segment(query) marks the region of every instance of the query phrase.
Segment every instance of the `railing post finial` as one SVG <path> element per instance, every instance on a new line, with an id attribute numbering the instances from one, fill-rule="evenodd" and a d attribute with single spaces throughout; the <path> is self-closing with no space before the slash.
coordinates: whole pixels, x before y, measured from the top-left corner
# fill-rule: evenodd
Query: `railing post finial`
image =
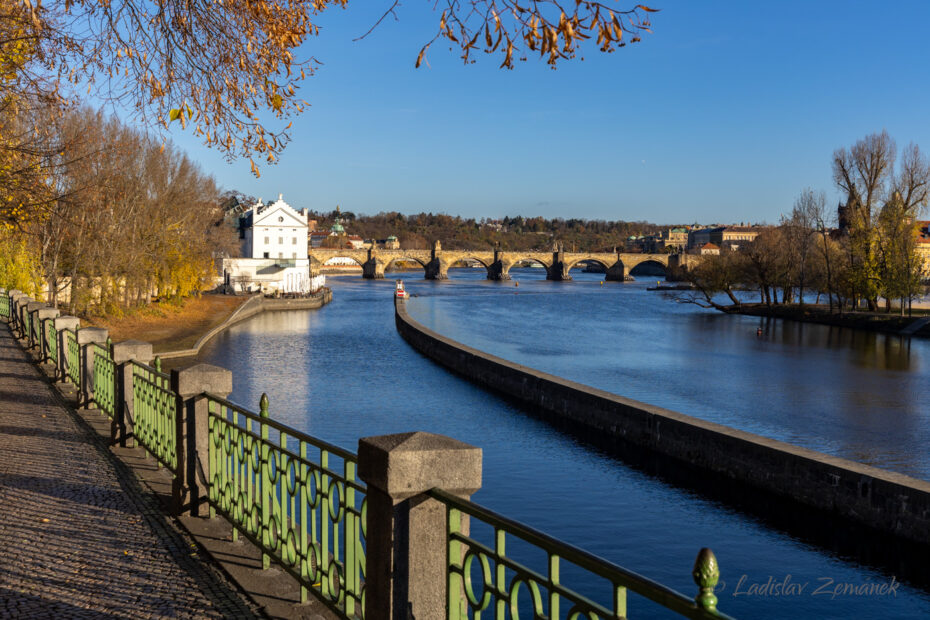
<path id="1" fill-rule="evenodd" d="M 260 404 L 259 402 L 260 410 L 260 417 L 265 418 L 269 418 L 269 401 L 267 393 L 263 393 L 260 399 Z"/>
<path id="2" fill-rule="evenodd" d="M 710 611 L 715 611 L 718 600 L 714 593 L 720 575 L 717 560 L 711 549 L 702 547 L 698 554 L 692 572 L 693 581 L 699 586 L 699 592 L 695 599 L 698 606 L 703 609 Z"/>
<path id="3" fill-rule="evenodd" d="M 162 364 L 160 356 L 156 356 L 154 359 L 154 367 L 156 371 L 161 372 L 162 366 Z"/>

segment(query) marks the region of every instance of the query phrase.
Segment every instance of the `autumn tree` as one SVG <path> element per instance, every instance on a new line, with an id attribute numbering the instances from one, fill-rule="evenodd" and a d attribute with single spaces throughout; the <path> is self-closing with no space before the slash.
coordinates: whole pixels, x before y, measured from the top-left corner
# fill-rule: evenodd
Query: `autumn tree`
<path id="1" fill-rule="evenodd" d="M 887 259 L 892 255 L 882 249 L 898 242 L 905 243 L 901 236 L 914 234 L 908 227 L 908 222 L 912 223 L 927 204 L 930 184 L 930 163 L 914 143 L 904 149 L 896 175 L 896 144 L 886 131 L 864 137 L 849 148 L 838 149 L 833 156 L 834 179 L 838 187 L 846 196 L 844 219 L 848 262 L 848 282 L 853 298 L 866 298 L 870 310 L 877 310 L 877 297 L 886 292 L 885 281 L 891 276 Z"/>
<path id="2" fill-rule="evenodd" d="M 719 294 L 726 294 L 733 307 L 739 307 L 742 302 L 736 295 L 735 291 L 738 286 L 747 282 L 750 277 L 749 272 L 752 268 L 745 252 L 733 251 L 723 251 L 720 255 L 705 255 L 702 261 L 685 272 L 685 277 L 694 287 L 695 291 L 678 297 L 678 301 L 695 304 L 704 307 L 725 310 L 730 308 L 726 305 L 721 303 L 715 298 Z"/>
<path id="3" fill-rule="evenodd" d="M 42 266 L 42 275 L 50 289 L 51 302 L 59 303 L 59 294 L 67 290 L 72 311 L 110 313 L 147 302 L 153 293 L 176 299 L 197 292 L 212 279 L 212 252 L 234 242 L 235 231 L 223 225 L 223 214 L 216 185 L 189 158 L 148 135 L 98 111 L 80 109 L 63 115 L 55 130 L 69 147 L 55 166 L 53 178 L 56 194 L 44 217 L 23 227 Z"/>
<path id="4" fill-rule="evenodd" d="M 823 220 L 826 201 L 825 194 L 808 188 L 802 192 L 796 200 L 789 216 L 782 219 L 781 226 L 792 272 L 795 276 L 795 285 L 798 290 L 799 304 L 803 307 L 804 300 L 803 296 L 805 287 L 810 284 L 811 265 L 814 259 L 814 252 L 818 223 Z"/>
<path id="5" fill-rule="evenodd" d="M 27 82 L 53 81 L 57 95 L 67 97 L 85 88 L 99 98 L 130 109 L 151 126 L 177 122 L 229 156 L 260 156 L 272 163 L 288 140 L 289 119 L 308 105 L 297 94 L 301 80 L 313 73 L 319 62 L 300 47 L 319 32 L 320 14 L 335 8 L 344 8 L 349 0 L 225 0 L 221 2 L 160 2 L 148 0 L 62 0 L 43 3 L 9 0 L 21 14 L 38 62 L 22 64 L 17 70 Z M 477 51 L 498 55 L 506 69 L 534 54 L 552 65 L 574 56 L 589 46 L 605 53 L 638 41 L 643 32 L 649 32 L 651 8 L 640 5 L 622 11 L 606 1 L 581 0 L 567 4 L 552 0 L 523 3 L 513 0 L 445 0 L 436 4 L 438 29 L 420 49 L 414 64 L 420 66 L 429 47 L 440 40 L 459 50 L 464 61 L 471 62 Z M 396 16 L 398 0 L 372 12 L 372 29 L 388 16 Z"/>

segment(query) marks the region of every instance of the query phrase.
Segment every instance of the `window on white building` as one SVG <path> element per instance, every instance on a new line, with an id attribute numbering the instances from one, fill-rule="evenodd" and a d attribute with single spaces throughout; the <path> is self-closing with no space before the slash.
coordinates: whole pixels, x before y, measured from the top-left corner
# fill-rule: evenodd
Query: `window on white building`
<path id="1" fill-rule="evenodd" d="M 297 253 L 295 252 L 292 253 L 292 258 L 296 259 L 297 257 Z"/>
<path id="2" fill-rule="evenodd" d="M 264 242 L 266 245 L 270 243 L 270 237 L 266 236 L 264 239 Z"/>
<path id="3" fill-rule="evenodd" d="M 295 245 L 297 244 L 297 237 L 293 237 L 292 240 L 292 244 Z"/>
<path id="4" fill-rule="evenodd" d="M 283 258 L 283 252 L 279 252 L 279 258 Z"/>
<path id="5" fill-rule="evenodd" d="M 283 237 L 279 237 L 278 243 L 280 244 L 278 245 L 283 245 L 284 241 L 283 242 Z"/>

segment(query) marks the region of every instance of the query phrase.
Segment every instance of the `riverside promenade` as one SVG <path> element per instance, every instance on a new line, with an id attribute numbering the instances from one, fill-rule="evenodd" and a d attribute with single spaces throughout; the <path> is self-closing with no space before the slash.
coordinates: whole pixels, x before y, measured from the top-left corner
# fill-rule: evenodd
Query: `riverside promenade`
<path id="1" fill-rule="evenodd" d="M 196 544 L 163 512 L 157 498 L 143 486 L 126 465 L 118 461 L 98 435 L 73 414 L 14 338 L 4 323 L 0 327 L 0 472 L 0 618 L 85 618 L 106 616 L 117 618 L 248 618 L 264 616 L 212 565 L 201 558 Z"/>

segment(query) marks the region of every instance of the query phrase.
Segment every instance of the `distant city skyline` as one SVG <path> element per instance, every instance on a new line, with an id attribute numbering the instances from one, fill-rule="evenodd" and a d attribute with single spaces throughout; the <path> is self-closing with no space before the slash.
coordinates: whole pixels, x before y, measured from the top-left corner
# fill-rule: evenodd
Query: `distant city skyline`
<path id="1" fill-rule="evenodd" d="M 324 63 L 305 83 L 302 95 L 312 106 L 293 120 L 292 140 L 276 165 L 262 165 L 259 180 L 250 175 L 248 160 L 229 163 L 184 132 L 175 129 L 170 136 L 226 188 L 269 199 L 281 193 L 293 207 L 327 212 L 337 207 L 365 215 L 385 211 L 446 213 L 466 217 L 534 216 L 656 222 L 662 224 L 776 222 L 806 186 L 825 191 L 832 205 L 840 198 L 831 178 L 831 154 L 869 133 L 887 129 L 901 146 L 913 141 L 930 151 L 930 84 L 923 78 L 930 49 L 921 30 L 930 15 L 930 4 L 910 1 L 880 12 L 865 2 L 700 5 L 672 0 L 654 3 L 653 35 L 610 55 L 587 50 L 584 60 L 564 61 L 555 72 L 533 57 L 512 71 L 498 69 L 499 58 L 480 54 L 469 67 L 437 42 L 426 55 L 430 66 L 413 69 L 419 47 L 431 37 L 439 17 L 423 5 L 400 7 L 398 21 L 387 20 L 367 38 L 353 42 L 379 15 L 369 4 L 352 2 L 347 10 L 324 13 L 320 37 L 311 39 L 304 48 Z"/>

